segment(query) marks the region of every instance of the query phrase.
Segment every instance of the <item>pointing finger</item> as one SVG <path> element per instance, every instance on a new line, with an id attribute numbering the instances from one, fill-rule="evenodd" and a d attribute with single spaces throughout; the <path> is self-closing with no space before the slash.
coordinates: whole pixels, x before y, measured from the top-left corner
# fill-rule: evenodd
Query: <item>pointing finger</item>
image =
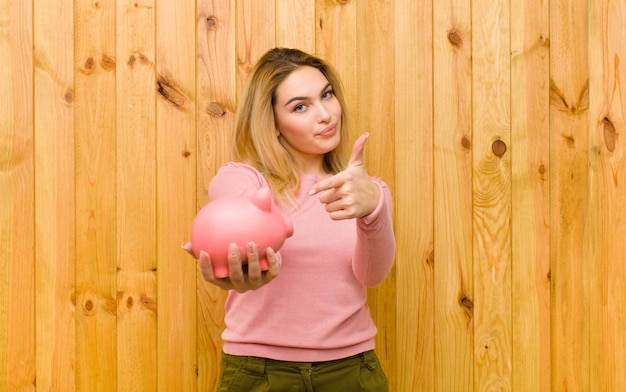
<path id="1" fill-rule="evenodd" d="M 327 179 L 320 181 L 313 186 L 309 192 L 309 195 L 314 195 L 319 192 L 340 186 L 343 182 L 338 174 Z"/>
<path id="2" fill-rule="evenodd" d="M 360 135 L 354 143 L 352 152 L 349 160 L 348 167 L 363 166 L 363 152 L 365 144 L 369 137 L 369 133 Z M 309 195 L 314 195 L 319 192 L 342 185 L 344 181 L 339 173 L 330 178 L 320 181 L 313 186 L 309 192 Z"/>

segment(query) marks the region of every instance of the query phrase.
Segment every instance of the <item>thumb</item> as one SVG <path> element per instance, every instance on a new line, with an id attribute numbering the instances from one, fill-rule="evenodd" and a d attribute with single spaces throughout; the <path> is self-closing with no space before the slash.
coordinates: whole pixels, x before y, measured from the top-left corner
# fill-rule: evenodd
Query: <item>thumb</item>
<path id="1" fill-rule="evenodd" d="M 369 137 L 369 133 L 365 133 L 360 136 L 354 143 L 352 152 L 348 163 L 348 167 L 361 166 L 363 165 L 363 153 L 365 144 Z"/>

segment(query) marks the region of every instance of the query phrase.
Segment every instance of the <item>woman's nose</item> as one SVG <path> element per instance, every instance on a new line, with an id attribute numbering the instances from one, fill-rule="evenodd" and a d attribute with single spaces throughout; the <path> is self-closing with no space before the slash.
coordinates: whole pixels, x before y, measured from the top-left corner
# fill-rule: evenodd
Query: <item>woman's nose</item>
<path id="1" fill-rule="evenodd" d="M 319 106 L 318 117 L 318 121 L 321 122 L 325 122 L 329 121 L 331 117 L 331 113 L 324 103 L 321 103 L 317 106 Z"/>

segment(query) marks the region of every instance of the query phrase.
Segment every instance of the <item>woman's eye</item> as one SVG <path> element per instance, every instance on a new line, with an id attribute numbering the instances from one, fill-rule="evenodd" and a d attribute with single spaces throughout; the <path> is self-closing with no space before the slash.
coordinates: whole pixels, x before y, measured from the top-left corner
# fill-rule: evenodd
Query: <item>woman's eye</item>
<path id="1" fill-rule="evenodd" d="M 306 108 L 307 107 L 303 104 L 299 104 L 294 107 L 294 111 L 299 112 L 301 112 L 305 110 Z"/>
<path id="2" fill-rule="evenodd" d="M 322 94 L 322 98 L 324 99 L 328 99 L 328 98 L 332 97 L 333 93 L 333 92 L 334 91 L 330 90 L 328 91 L 327 91 Z"/>

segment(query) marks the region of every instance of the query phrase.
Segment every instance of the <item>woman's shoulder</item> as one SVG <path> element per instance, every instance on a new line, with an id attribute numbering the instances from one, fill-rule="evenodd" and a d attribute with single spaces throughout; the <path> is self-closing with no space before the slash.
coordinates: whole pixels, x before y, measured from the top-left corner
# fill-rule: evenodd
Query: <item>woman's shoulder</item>
<path id="1" fill-rule="evenodd" d="M 211 181 L 209 188 L 209 196 L 212 199 L 224 196 L 231 196 L 246 193 L 252 189 L 268 186 L 264 177 L 258 169 L 248 164 L 237 162 L 228 162 L 220 166 L 216 174 Z"/>
<path id="2" fill-rule="evenodd" d="M 219 167 L 216 177 L 225 175 L 229 177 L 236 176 L 244 176 L 258 181 L 259 185 L 266 185 L 267 183 L 264 177 L 259 170 L 252 165 L 240 162 L 231 161 L 223 164 Z"/>
<path id="3" fill-rule="evenodd" d="M 218 173 L 220 171 L 227 171 L 231 170 L 235 171 L 248 172 L 260 173 L 258 169 L 251 165 L 246 163 L 234 161 L 224 162 L 218 169 Z"/>

